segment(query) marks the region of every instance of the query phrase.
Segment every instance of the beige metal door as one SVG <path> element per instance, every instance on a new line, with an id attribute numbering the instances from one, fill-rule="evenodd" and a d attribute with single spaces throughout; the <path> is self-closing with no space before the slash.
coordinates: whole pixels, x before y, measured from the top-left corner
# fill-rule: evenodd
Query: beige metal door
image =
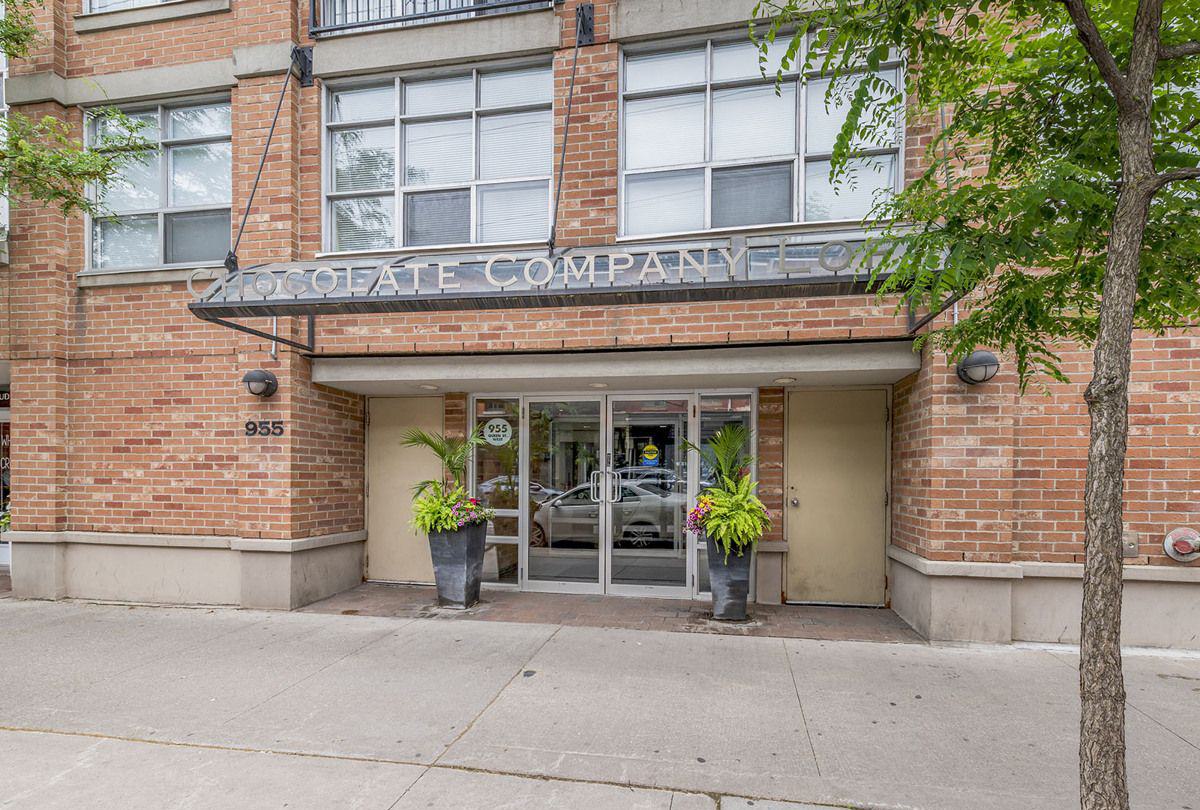
<path id="1" fill-rule="evenodd" d="M 885 604 L 885 572 L 887 465 L 887 398 L 885 390 L 848 390 L 840 391 L 791 391 L 787 407 L 787 421 L 785 529 L 788 544 L 786 593 L 788 601 L 868 605 Z"/>
<path id="2" fill-rule="evenodd" d="M 433 583 L 433 573 L 427 538 L 411 527 L 413 486 L 420 481 L 439 478 L 438 463 L 430 451 L 422 448 L 408 448 L 401 445 L 401 435 L 411 427 L 439 433 L 443 428 L 444 405 L 441 397 L 373 398 L 369 400 L 368 450 L 367 549 L 367 579 L 407 582 Z"/>

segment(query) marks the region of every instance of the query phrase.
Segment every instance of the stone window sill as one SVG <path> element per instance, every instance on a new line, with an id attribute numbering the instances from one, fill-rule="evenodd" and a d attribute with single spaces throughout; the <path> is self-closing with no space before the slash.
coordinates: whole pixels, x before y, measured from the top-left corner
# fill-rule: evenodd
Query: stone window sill
<path id="1" fill-rule="evenodd" d="M 91 13 L 82 13 L 74 15 L 74 29 L 77 34 L 83 34 L 155 23 L 169 20 L 186 18 L 210 14 L 229 12 L 231 8 L 231 0 L 171 0 L 168 2 L 146 6 Z"/>
<path id="2" fill-rule="evenodd" d="M 77 283 L 80 288 L 157 284 L 186 282 L 196 273 L 196 282 L 207 282 L 217 278 L 221 271 L 221 267 L 202 268 L 182 268 L 142 269 L 123 271 L 90 271 L 77 274 Z"/>

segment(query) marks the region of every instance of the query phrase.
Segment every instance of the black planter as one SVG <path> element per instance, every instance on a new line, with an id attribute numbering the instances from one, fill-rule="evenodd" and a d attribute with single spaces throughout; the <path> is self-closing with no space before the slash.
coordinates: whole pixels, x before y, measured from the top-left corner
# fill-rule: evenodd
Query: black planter
<path id="1" fill-rule="evenodd" d="M 429 533 L 429 540 L 439 604 L 441 606 L 463 609 L 471 607 L 478 601 L 482 575 L 487 523 L 480 523 L 451 532 Z"/>
<path id="2" fill-rule="evenodd" d="M 707 551 L 711 590 L 713 598 L 713 619 L 723 621 L 746 621 L 752 554 L 751 548 L 743 548 L 740 557 L 736 549 L 732 549 L 727 562 L 723 551 L 706 533 L 705 538 Z"/>

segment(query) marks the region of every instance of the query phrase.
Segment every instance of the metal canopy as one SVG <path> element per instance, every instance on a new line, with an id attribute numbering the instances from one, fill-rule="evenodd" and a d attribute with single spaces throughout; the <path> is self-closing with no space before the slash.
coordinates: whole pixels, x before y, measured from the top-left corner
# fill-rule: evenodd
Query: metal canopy
<path id="1" fill-rule="evenodd" d="M 764 241 L 729 240 L 665 247 L 614 246 L 610 248 L 574 249 L 549 257 L 543 252 L 388 257 L 383 259 L 278 263 L 234 269 L 197 294 L 189 306 L 195 316 L 210 321 L 233 317 L 281 316 L 610 305 L 842 295 L 865 292 L 870 275 L 871 256 L 865 255 L 861 241 L 794 242 L 787 236 Z"/>

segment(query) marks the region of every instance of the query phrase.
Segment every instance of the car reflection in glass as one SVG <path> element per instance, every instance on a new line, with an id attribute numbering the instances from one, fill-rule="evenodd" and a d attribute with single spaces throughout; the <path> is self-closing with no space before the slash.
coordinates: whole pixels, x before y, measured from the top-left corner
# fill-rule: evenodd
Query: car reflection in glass
<path id="1" fill-rule="evenodd" d="M 637 481 L 621 481 L 620 500 L 613 504 L 613 519 L 618 529 L 614 534 L 614 548 L 675 548 L 683 536 L 675 530 L 686 500 L 686 487 L 679 482 L 641 480 Z M 530 543 L 532 547 L 594 548 L 598 547 L 598 525 L 600 504 L 592 501 L 588 485 L 580 485 L 542 503 L 533 516 Z"/>
<path id="2" fill-rule="evenodd" d="M 514 491 L 519 486 L 519 479 L 515 477 L 503 476 L 498 476 L 480 483 L 476 487 L 476 497 L 487 503 L 496 492 Z M 536 481 L 531 481 L 529 487 L 529 496 L 533 501 L 540 503 L 561 494 L 562 490 L 555 489 L 544 485 Z"/>

